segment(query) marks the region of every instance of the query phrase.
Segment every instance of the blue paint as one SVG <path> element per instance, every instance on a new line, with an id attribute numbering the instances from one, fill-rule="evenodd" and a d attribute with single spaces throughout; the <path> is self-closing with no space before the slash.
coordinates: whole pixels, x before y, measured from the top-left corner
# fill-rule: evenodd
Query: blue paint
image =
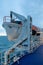
<path id="1" fill-rule="evenodd" d="M 19 60 L 20 62 L 20 64 L 19 65 L 43 65 L 43 45 L 41 46 L 33 53 L 25 56 Z M 12 65 L 18 65 L 18 63 L 17 62 Z"/>

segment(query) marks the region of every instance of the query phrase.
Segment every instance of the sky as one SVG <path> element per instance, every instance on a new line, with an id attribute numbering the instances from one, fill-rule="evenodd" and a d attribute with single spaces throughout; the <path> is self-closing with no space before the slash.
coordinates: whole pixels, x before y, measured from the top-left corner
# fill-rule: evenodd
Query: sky
<path id="1" fill-rule="evenodd" d="M 9 16 L 11 10 L 12 11 L 13 11 L 22 15 L 26 16 L 30 15 L 32 18 L 32 24 L 41 28 L 43 28 L 43 0 L 0 0 L 0 35 L 6 35 L 6 31 L 5 30 L 2 26 L 3 22 L 3 17 L 5 16 Z"/>

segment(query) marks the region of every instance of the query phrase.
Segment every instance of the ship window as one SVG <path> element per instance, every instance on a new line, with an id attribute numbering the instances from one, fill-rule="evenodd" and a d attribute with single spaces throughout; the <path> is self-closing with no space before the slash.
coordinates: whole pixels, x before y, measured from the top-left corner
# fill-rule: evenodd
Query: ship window
<path id="1" fill-rule="evenodd" d="M 36 33 L 36 31 L 34 30 L 32 30 L 32 35 L 35 35 Z"/>
<path id="2" fill-rule="evenodd" d="M 35 34 L 38 36 L 40 36 L 40 33 Z"/>

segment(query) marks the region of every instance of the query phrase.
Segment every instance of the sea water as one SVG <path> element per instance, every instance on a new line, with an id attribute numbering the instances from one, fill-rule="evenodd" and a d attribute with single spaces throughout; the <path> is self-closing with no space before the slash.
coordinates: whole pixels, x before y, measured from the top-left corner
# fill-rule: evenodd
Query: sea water
<path id="1" fill-rule="evenodd" d="M 8 40 L 7 36 L 0 36 L 0 52 L 4 51 L 5 50 L 6 50 L 11 47 L 14 43 Z"/>

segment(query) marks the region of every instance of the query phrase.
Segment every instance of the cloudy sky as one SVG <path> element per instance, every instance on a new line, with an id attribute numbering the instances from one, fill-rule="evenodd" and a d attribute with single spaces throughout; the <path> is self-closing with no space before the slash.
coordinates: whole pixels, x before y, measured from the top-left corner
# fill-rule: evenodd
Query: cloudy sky
<path id="1" fill-rule="evenodd" d="M 30 15 L 31 16 L 33 20 L 32 23 L 37 26 L 43 28 L 43 0 L 0 0 L 0 35 L 6 35 L 6 33 L 2 26 L 3 21 L 3 17 L 7 15 L 8 16 L 10 11 L 12 11 L 16 12 L 25 16 Z"/>

